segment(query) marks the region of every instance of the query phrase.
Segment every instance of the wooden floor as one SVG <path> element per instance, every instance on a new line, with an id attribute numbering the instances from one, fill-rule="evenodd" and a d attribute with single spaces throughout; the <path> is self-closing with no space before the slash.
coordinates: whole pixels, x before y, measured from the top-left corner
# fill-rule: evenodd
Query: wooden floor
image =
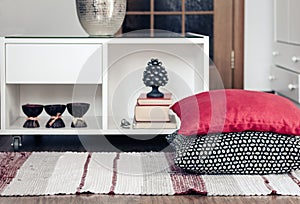
<path id="1" fill-rule="evenodd" d="M 0 203 L 7 204 L 138 204 L 142 203 L 147 204 L 152 204 L 156 203 L 163 204 L 299 204 L 300 199 L 296 197 L 276 196 L 268 196 L 262 197 L 258 196 L 252 197 L 206 197 L 194 195 L 186 196 L 181 195 L 177 196 L 125 196 L 113 195 L 115 196 L 107 195 L 76 195 L 72 196 L 68 195 L 62 195 L 60 196 L 48 196 L 26 197 L 4 197 L 0 198 Z"/>
<path id="2" fill-rule="evenodd" d="M 216 197 L 193 195 L 161 196 L 142 196 L 102 195 L 84 194 L 82 195 L 69 195 L 47 196 L 21 197 L 0 197 L 0 204 L 36 204 L 99 204 L 135 204 L 142 203 L 149 204 L 153 203 L 166 204 L 217 204 L 221 203 L 228 204 L 258 204 L 262 203 L 267 204 L 300 204 L 300 197 L 288 196 L 253 196 L 249 197 L 245 196 L 223 197 L 214 196 Z M 22 141 L 23 145 L 20 151 L 121 151 L 167 151 L 171 150 L 163 136 L 152 138 L 143 138 L 143 140 L 138 140 L 134 138 L 130 138 L 125 136 L 83 136 L 79 137 L 75 136 L 25 136 Z M 0 136 L 0 151 L 13 151 L 10 145 L 12 138 L 9 136 Z"/>

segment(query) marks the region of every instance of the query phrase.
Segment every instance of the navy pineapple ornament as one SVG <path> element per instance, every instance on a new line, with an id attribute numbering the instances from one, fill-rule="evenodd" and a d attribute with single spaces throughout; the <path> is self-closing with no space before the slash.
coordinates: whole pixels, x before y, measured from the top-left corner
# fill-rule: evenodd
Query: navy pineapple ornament
<path id="1" fill-rule="evenodd" d="M 147 97 L 154 98 L 160 98 L 164 96 L 164 94 L 159 91 L 159 87 L 161 86 L 165 86 L 167 84 L 168 80 L 167 72 L 164 66 L 162 66 L 162 62 L 161 62 L 157 59 L 150 59 L 152 60 L 147 63 L 147 66 L 143 74 L 143 81 L 145 85 L 152 88 L 151 92 L 147 93 Z"/>

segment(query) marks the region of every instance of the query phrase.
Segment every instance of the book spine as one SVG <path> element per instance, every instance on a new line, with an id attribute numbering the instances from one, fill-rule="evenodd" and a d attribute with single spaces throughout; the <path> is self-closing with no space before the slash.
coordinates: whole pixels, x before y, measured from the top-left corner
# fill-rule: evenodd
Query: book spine
<path id="1" fill-rule="evenodd" d="M 167 106 L 142 106 L 136 105 L 135 108 L 135 117 L 136 121 L 162 121 L 160 122 L 166 121 L 170 121 L 169 112 L 169 107 Z"/>
<path id="2" fill-rule="evenodd" d="M 170 103 L 151 103 L 145 102 L 137 101 L 137 105 L 142 106 L 168 106 L 168 107 L 172 104 Z"/>
<path id="3" fill-rule="evenodd" d="M 176 129 L 177 127 L 176 119 L 175 119 L 174 115 L 170 115 L 170 121 L 168 122 L 146 122 L 136 121 L 134 118 L 133 124 L 133 128 L 138 129 Z"/>
<path id="4" fill-rule="evenodd" d="M 162 98 L 148 98 L 146 97 L 146 93 L 142 93 L 137 99 L 137 104 L 142 105 L 149 105 L 166 106 L 170 106 L 172 103 L 172 94 L 170 93 L 165 93 L 165 96 Z"/>

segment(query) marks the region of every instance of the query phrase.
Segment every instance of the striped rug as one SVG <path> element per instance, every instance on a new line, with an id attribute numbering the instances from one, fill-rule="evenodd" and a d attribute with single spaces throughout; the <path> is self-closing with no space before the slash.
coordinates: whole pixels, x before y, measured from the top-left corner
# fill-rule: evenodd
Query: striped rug
<path id="1" fill-rule="evenodd" d="M 181 171 L 173 165 L 171 153 L 154 152 L 144 153 L 89 153 L 83 152 L 79 153 L 71 152 L 35 152 L 31 153 L 23 152 L 16 153 L 0 152 L 0 159 L 1 172 L 0 177 L 0 196 L 22 196 L 29 195 L 33 196 L 42 195 L 73 194 L 90 193 L 97 194 L 154 195 L 197 194 L 210 196 L 217 195 L 227 196 L 238 195 L 268 195 L 272 194 L 285 195 L 300 195 L 300 171 L 291 172 L 290 174 L 276 175 L 202 175 L 188 174 Z"/>

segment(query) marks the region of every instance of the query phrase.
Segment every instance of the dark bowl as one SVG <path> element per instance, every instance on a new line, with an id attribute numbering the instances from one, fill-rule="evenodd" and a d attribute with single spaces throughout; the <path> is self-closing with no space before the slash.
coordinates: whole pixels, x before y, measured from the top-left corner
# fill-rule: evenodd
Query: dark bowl
<path id="1" fill-rule="evenodd" d="M 70 114 L 75 117 L 82 117 L 88 110 L 90 106 L 90 104 L 88 103 L 68 103 L 67 105 L 67 109 Z"/>
<path id="2" fill-rule="evenodd" d="M 62 104 L 55 104 L 51 105 L 45 105 L 44 108 L 47 114 L 51 116 L 57 116 L 58 112 L 59 113 L 62 115 L 66 108 L 66 105 Z"/>
<path id="3" fill-rule="evenodd" d="M 22 104 L 22 109 L 24 113 L 27 117 L 36 117 L 42 113 L 43 109 L 43 105 L 37 104 L 24 104 L 23 106 Z"/>

